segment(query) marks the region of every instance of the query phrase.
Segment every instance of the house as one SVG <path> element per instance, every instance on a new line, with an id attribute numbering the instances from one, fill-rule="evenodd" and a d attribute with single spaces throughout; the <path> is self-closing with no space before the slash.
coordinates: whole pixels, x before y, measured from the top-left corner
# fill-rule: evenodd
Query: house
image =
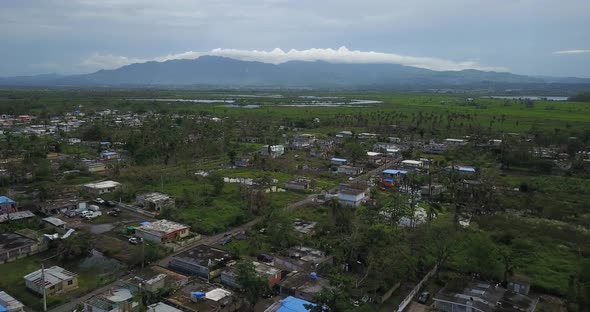
<path id="1" fill-rule="evenodd" d="M 349 131 L 341 131 L 335 136 L 338 138 L 349 138 L 353 136 L 353 132 Z"/>
<path id="2" fill-rule="evenodd" d="M 444 143 L 448 145 L 464 145 L 466 144 L 466 140 L 462 139 L 458 139 L 448 138 L 444 140 Z"/>
<path id="3" fill-rule="evenodd" d="M 17 202 L 5 196 L 0 196 L 0 214 L 12 213 L 18 211 L 17 206 Z"/>
<path id="4" fill-rule="evenodd" d="M 285 183 L 285 189 L 292 190 L 307 190 L 312 188 L 314 184 L 314 181 L 310 179 L 304 178 L 296 178 L 294 179 L 289 181 Z"/>
<path id="5" fill-rule="evenodd" d="M 176 289 L 185 285 L 189 282 L 189 277 L 185 275 L 175 272 L 160 266 L 155 265 L 153 266 L 147 267 L 137 272 L 131 277 L 123 281 L 127 288 L 141 289 L 147 292 L 155 294 L 162 289 Z"/>
<path id="6" fill-rule="evenodd" d="M 474 167 L 466 166 L 450 165 L 452 166 L 447 166 L 445 169 L 448 171 L 456 171 L 462 174 L 467 174 L 467 175 L 476 173 L 476 169 Z"/>
<path id="7" fill-rule="evenodd" d="M 221 270 L 232 257 L 229 252 L 206 245 L 199 245 L 176 255 L 170 260 L 169 265 L 170 268 L 184 274 L 195 275 L 208 279 L 213 278 L 219 275 Z"/>
<path id="8" fill-rule="evenodd" d="M 84 190 L 88 193 L 92 195 L 97 196 L 107 193 L 112 192 L 120 188 L 121 184 L 118 182 L 107 180 L 108 181 L 103 181 L 101 182 L 84 184 Z"/>
<path id="9" fill-rule="evenodd" d="M 279 283 L 280 291 L 282 294 L 309 301 L 313 301 L 318 293 L 324 289 L 330 287 L 330 281 L 326 279 L 317 276 L 315 272 L 308 273 L 302 272 L 292 272 L 282 281 Z"/>
<path id="10" fill-rule="evenodd" d="M 433 185 L 427 185 L 421 186 L 420 192 L 422 197 L 435 196 L 439 195 L 446 191 L 446 187 L 442 184 L 436 183 L 431 184 Z"/>
<path id="11" fill-rule="evenodd" d="M 81 139 L 77 138 L 68 138 L 68 140 L 67 141 L 69 145 L 73 145 L 82 143 L 81 142 Z"/>
<path id="12" fill-rule="evenodd" d="M 43 219 L 41 219 L 45 222 L 56 228 L 65 229 L 67 225 L 67 223 L 60 219 L 55 217 L 47 217 Z"/>
<path id="13" fill-rule="evenodd" d="M 251 162 L 249 158 L 239 158 L 234 161 L 234 165 L 237 167 L 242 168 L 250 167 L 251 166 Z"/>
<path id="14" fill-rule="evenodd" d="M 431 143 L 433 144 L 428 144 L 423 147 L 423 151 L 424 153 L 433 154 L 442 154 L 445 150 L 446 145 L 442 144 Z"/>
<path id="15" fill-rule="evenodd" d="M 337 173 L 352 176 L 356 176 L 362 174 L 364 169 L 360 167 L 357 167 L 345 165 L 342 165 L 337 168 Z"/>
<path id="16" fill-rule="evenodd" d="M 32 235 L 27 234 L 25 230 L 21 230 L 16 233 L 0 233 L 0 264 L 13 261 L 45 250 L 48 247 L 44 243 Z"/>
<path id="17" fill-rule="evenodd" d="M 30 290 L 42 296 L 45 288 L 46 295 L 53 295 L 63 293 L 78 288 L 78 275 L 72 272 L 66 270 L 58 266 L 53 266 L 42 270 L 38 270 L 29 274 L 24 276 L 26 287 Z"/>
<path id="18" fill-rule="evenodd" d="M 183 312 L 183 311 L 166 304 L 162 302 L 159 302 L 154 304 L 148 305 L 146 312 Z"/>
<path id="19" fill-rule="evenodd" d="M 302 246 L 297 246 L 289 249 L 274 257 L 273 265 L 278 268 L 283 270 L 307 272 L 315 272 L 322 263 L 331 264 L 333 261 L 333 257 L 326 255 L 326 253 L 322 251 L 308 247 Z"/>
<path id="20" fill-rule="evenodd" d="M 439 311 L 451 312 L 460 311 L 485 312 L 507 312 L 511 311 L 518 312 L 531 312 L 535 310 L 539 298 L 532 298 L 503 288 L 499 286 L 480 281 L 470 281 L 468 282 L 459 282 L 445 287 L 438 292 L 433 298 L 434 304 L 434 308 Z"/>
<path id="21" fill-rule="evenodd" d="M 307 312 L 310 310 L 305 306 L 315 306 L 316 304 L 302 299 L 296 298 L 292 296 L 288 296 L 288 297 L 273 303 L 266 309 L 265 308 L 264 312 Z"/>
<path id="22" fill-rule="evenodd" d="M 162 193 L 156 192 L 141 194 L 136 197 L 136 203 L 141 207 L 148 210 L 152 210 L 158 212 L 163 208 L 168 207 L 175 207 L 175 199 L 170 195 Z"/>
<path id="23" fill-rule="evenodd" d="M 260 262 L 252 261 L 257 276 L 265 280 L 271 288 L 279 282 L 282 278 L 282 274 L 280 270 L 272 266 Z M 221 283 L 226 286 L 241 289 L 242 287 L 237 280 L 238 275 L 236 269 L 233 267 L 228 267 L 223 270 L 220 275 L 221 279 Z"/>
<path id="24" fill-rule="evenodd" d="M 285 146 L 283 145 L 266 145 L 260 150 L 260 154 L 264 156 L 270 156 L 271 158 L 275 158 L 281 156 L 285 153 Z"/>
<path id="25" fill-rule="evenodd" d="M 292 141 L 289 146 L 293 149 L 304 149 L 311 148 L 316 140 L 316 139 L 315 135 L 309 134 L 299 134 L 294 136 Z"/>
<path id="26" fill-rule="evenodd" d="M 338 191 L 337 197 L 339 204 L 346 207 L 359 207 L 362 203 L 366 196 L 366 190 L 348 188 Z"/>
<path id="27" fill-rule="evenodd" d="M 331 164 L 339 166 L 344 165 L 346 165 L 348 161 L 347 160 L 342 158 L 337 158 L 335 157 L 330 159 Z"/>
<path id="28" fill-rule="evenodd" d="M 89 162 L 85 164 L 89 172 L 92 173 L 103 172 L 107 170 L 107 167 L 105 163 L 95 162 Z"/>
<path id="29" fill-rule="evenodd" d="M 422 161 L 418 160 L 403 160 L 401 163 L 402 166 L 408 168 L 421 168 L 425 165 L 424 164 Z"/>
<path id="30" fill-rule="evenodd" d="M 391 186 L 400 179 L 408 173 L 408 171 L 406 170 L 392 169 L 387 169 L 383 171 L 382 172 L 382 181 L 383 185 L 387 186 Z"/>
<path id="31" fill-rule="evenodd" d="M 140 302 L 134 298 L 134 294 L 128 289 L 122 288 L 112 290 L 110 289 L 103 293 L 93 296 L 84 303 L 84 312 L 132 312 L 139 311 L 140 307 Z"/>
<path id="32" fill-rule="evenodd" d="M 237 311 L 242 307 L 243 303 L 242 299 L 234 294 L 233 292 L 215 285 L 198 280 L 194 280 L 179 290 L 175 292 L 169 297 L 163 300 L 168 305 L 186 312 L 232 312 Z M 173 311 L 164 311 L 171 312 Z"/>
<path id="33" fill-rule="evenodd" d="M 530 280 L 527 278 L 523 276 L 519 275 L 514 275 L 516 276 L 509 277 L 508 280 L 507 289 L 516 293 L 522 294 L 524 295 L 528 295 L 530 290 Z"/>
<path id="34" fill-rule="evenodd" d="M 64 198 L 52 200 L 48 200 L 40 204 L 39 211 L 46 215 L 51 215 L 61 213 L 80 208 L 86 204 L 80 201 L 77 197 L 73 196 L 75 197 Z"/>
<path id="35" fill-rule="evenodd" d="M 145 222 L 140 226 L 136 228 L 136 234 L 146 240 L 147 240 L 163 244 L 180 240 L 186 237 L 190 234 L 190 226 L 162 219 L 164 220 L 160 220 L 152 222 Z"/>
<path id="36" fill-rule="evenodd" d="M 24 305 L 19 301 L 14 298 L 5 292 L 4 291 L 0 291 L 0 311 L 5 312 L 23 312 L 24 310 Z"/>
<path id="37" fill-rule="evenodd" d="M 383 157 L 382 159 L 383 154 L 378 152 L 373 152 L 369 151 L 368 153 L 367 151 L 367 162 L 370 164 L 377 165 L 381 165 L 383 161 Z"/>
<path id="38" fill-rule="evenodd" d="M 100 153 L 100 158 L 103 160 L 114 160 L 119 159 L 119 155 L 117 152 L 111 151 L 104 151 Z"/>
<path id="39" fill-rule="evenodd" d="M 0 223 L 5 223 L 9 221 L 10 220 L 19 220 L 33 218 L 36 216 L 29 210 L 23 210 L 25 211 L 20 211 L 12 213 L 6 214 L 0 214 Z"/>

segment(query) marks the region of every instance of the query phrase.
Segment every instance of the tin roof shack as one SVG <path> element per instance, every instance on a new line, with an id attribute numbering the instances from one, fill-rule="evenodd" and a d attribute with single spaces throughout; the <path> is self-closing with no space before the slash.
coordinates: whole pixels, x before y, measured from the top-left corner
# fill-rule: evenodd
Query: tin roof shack
<path id="1" fill-rule="evenodd" d="M 175 199 L 170 195 L 162 193 L 156 192 L 141 194 L 136 197 L 136 203 L 144 209 L 156 211 L 158 214 L 162 208 L 171 207 L 173 208 L 175 205 Z"/>
<path id="2" fill-rule="evenodd" d="M 78 288 L 78 275 L 74 273 L 57 266 L 52 266 L 52 267 L 44 269 L 44 274 L 42 274 L 42 270 L 38 270 L 24 276 L 26 287 L 37 294 L 43 295 L 43 286 L 47 295 L 59 294 L 65 292 Z"/>
<path id="3" fill-rule="evenodd" d="M 316 273 L 292 272 L 282 281 L 279 284 L 281 293 L 287 295 L 296 297 L 304 300 L 313 301 L 316 295 L 322 290 L 330 287 L 330 281 L 326 279 L 318 277 Z"/>
<path id="4" fill-rule="evenodd" d="M 162 219 L 154 222 L 145 223 L 140 226 L 136 228 L 136 234 L 142 237 L 143 239 L 165 244 L 165 243 L 177 241 L 188 236 L 190 233 L 190 226 Z"/>
<path id="5" fill-rule="evenodd" d="M 450 165 L 452 166 L 447 166 L 445 169 L 448 171 L 454 171 L 464 175 L 475 175 L 476 171 L 475 167 L 456 165 Z"/>
<path id="6" fill-rule="evenodd" d="M 84 191 L 95 196 L 97 196 L 117 190 L 122 185 L 118 182 L 107 180 L 109 181 L 105 181 L 94 183 L 89 183 L 84 185 Z"/>
<path id="7" fill-rule="evenodd" d="M 101 152 L 100 156 L 102 160 L 114 160 L 119 159 L 119 155 L 117 152 L 111 151 L 104 151 L 102 152 Z"/>
<path id="8" fill-rule="evenodd" d="M 23 210 L 25 211 L 20 211 L 12 213 L 6 214 L 0 214 L 0 223 L 4 223 L 9 221 L 10 220 L 19 220 L 33 218 L 36 216 L 29 210 Z"/>
<path id="9" fill-rule="evenodd" d="M 23 312 L 24 310 L 24 305 L 19 301 L 14 298 L 5 292 L 4 291 L 0 291 L 0 311 L 13 312 Z"/>
<path id="10" fill-rule="evenodd" d="M 349 188 L 346 188 L 339 191 L 337 195 L 338 201 L 340 205 L 347 207 L 351 207 L 355 208 L 360 206 L 367 195 L 366 190 Z"/>
<path id="11" fill-rule="evenodd" d="M 293 297 L 294 296 L 289 296 L 281 300 L 270 305 L 264 312 L 307 312 L 310 310 L 305 307 L 309 305 L 315 306 L 316 304 L 308 301 Z"/>
<path id="12" fill-rule="evenodd" d="M 84 312 L 132 312 L 139 311 L 140 307 L 140 302 L 135 300 L 133 294 L 129 289 L 123 288 L 112 290 L 110 290 L 94 296 L 87 300 L 84 304 Z"/>
<path id="13" fill-rule="evenodd" d="M 239 310 L 242 306 L 242 299 L 237 296 L 232 292 L 226 289 L 207 283 L 196 280 L 188 284 L 168 298 L 164 300 L 165 303 L 184 311 L 191 312 L 233 312 Z"/>
<path id="14" fill-rule="evenodd" d="M 48 246 L 41 240 L 35 239 L 24 233 L 26 235 L 15 233 L 0 233 L 0 264 L 13 261 L 45 250 Z"/>
<path id="15" fill-rule="evenodd" d="M 199 245 L 195 247 L 174 256 L 169 263 L 169 267 L 172 269 L 185 274 L 196 275 L 205 278 L 214 278 L 218 276 L 221 270 L 232 257 L 228 252 L 206 245 Z"/>
<path id="16" fill-rule="evenodd" d="M 312 179 L 304 178 L 296 178 L 294 179 L 289 181 L 285 183 L 285 189 L 290 190 L 308 190 L 314 187 L 314 182 Z"/>
<path id="17" fill-rule="evenodd" d="M 39 209 L 43 214 L 48 215 L 52 215 L 65 212 L 70 210 L 74 210 L 80 208 L 79 205 L 82 201 L 75 196 L 72 197 L 53 200 L 48 200 L 40 204 Z"/>
<path id="18" fill-rule="evenodd" d="M 496 312 L 533 312 L 538 301 L 538 297 L 534 299 L 485 282 L 475 281 L 459 282 L 448 285 L 442 289 L 433 297 L 435 309 L 446 312 L 461 311 Z"/>
<path id="19" fill-rule="evenodd" d="M 293 247 L 285 251 L 274 257 L 274 261 L 273 265 L 278 268 L 283 270 L 308 272 L 317 271 L 319 266 L 324 263 L 329 264 L 333 263 L 333 256 L 328 256 L 322 251 L 308 247 L 299 246 L 297 247 Z"/>
<path id="20" fill-rule="evenodd" d="M 17 202 L 5 196 L 0 196 L 0 214 L 4 214 L 16 212 L 18 211 L 17 206 Z"/>
<path id="21" fill-rule="evenodd" d="M 66 229 L 67 223 L 64 221 L 58 218 L 54 217 L 47 217 L 43 219 L 42 220 L 48 224 L 49 224 L 57 229 Z"/>
<path id="22" fill-rule="evenodd" d="M 278 269 L 270 265 L 254 261 L 252 261 L 255 269 L 256 275 L 266 280 L 271 288 L 279 282 L 282 278 L 282 272 Z M 224 269 L 221 273 L 221 280 L 222 284 L 230 287 L 237 288 L 241 289 L 242 287 L 237 280 L 238 276 L 237 271 L 234 267 L 229 267 Z"/>

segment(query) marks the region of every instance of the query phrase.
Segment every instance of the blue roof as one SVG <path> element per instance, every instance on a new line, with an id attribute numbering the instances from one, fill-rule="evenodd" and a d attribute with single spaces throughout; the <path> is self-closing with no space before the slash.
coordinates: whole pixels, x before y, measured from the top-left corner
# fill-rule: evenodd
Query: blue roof
<path id="1" fill-rule="evenodd" d="M 406 170 L 390 169 L 387 169 L 382 172 L 384 174 L 391 174 L 395 175 L 396 174 L 400 174 L 404 175 L 408 173 L 407 172 Z"/>
<path id="2" fill-rule="evenodd" d="M 280 301 L 281 303 L 281 307 L 276 311 L 279 312 L 306 312 L 310 311 L 303 305 L 308 305 L 310 304 L 314 306 L 315 306 L 315 304 L 308 301 L 307 301 L 290 296 Z"/>
<path id="3" fill-rule="evenodd" d="M 9 203 L 15 203 L 15 201 L 5 196 L 0 196 L 0 204 Z"/>
<path id="4" fill-rule="evenodd" d="M 9 310 L 7 308 L 0 304 L 0 312 L 6 312 Z"/>
<path id="5" fill-rule="evenodd" d="M 109 151 L 107 152 L 102 152 L 102 155 L 108 156 L 117 155 L 117 153 L 115 152 Z"/>
<path id="6" fill-rule="evenodd" d="M 141 222 L 140 225 L 147 225 L 151 223 L 148 221 L 143 221 L 145 222 Z"/>
<path id="7" fill-rule="evenodd" d="M 385 182 L 389 182 L 391 183 L 395 180 L 393 178 L 384 178 L 383 181 Z"/>
<path id="8" fill-rule="evenodd" d="M 342 158 L 331 158 L 331 161 L 343 162 L 347 162 L 347 160 Z"/>

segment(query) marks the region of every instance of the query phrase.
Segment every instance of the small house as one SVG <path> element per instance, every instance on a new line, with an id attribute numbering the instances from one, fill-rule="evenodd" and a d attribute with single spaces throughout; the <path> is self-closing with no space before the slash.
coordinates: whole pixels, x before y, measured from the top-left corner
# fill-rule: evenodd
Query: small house
<path id="1" fill-rule="evenodd" d="M 305 312 L 309 311 L 308 306 L 315 306 L 316 304 L 302 299 L 290 296 L 273 303 L 267 308 L 263 312 Z"/>
<path id="2" fill-rule="evenodd" d="M 296 178 L 294 179 L 289 181 L 285 183 L 285 189 L 292 190 L 308 190 L 312 188 L 314 183 L 314 181 L 310 179 L 304 178 Z"/>
<path id="3" fill-rule="evenodd" d="M 100 156 L 102 160 L 114 160 L 119 159 L 119 155 L 117 152 L 111 151 L 104 151 L 102 152 L 101 152 Z"/>
<path id="4" fill-rule="evenodd" d="M 275 158 L 284 155 L 285 151 L 285 146 L 283 145 L 266 145 L 260 150 L 260 154 L 264 156 L 270 156 L 271 158 Z"/>
<path id="5" fill-rule="evenodd" d="M 145 209 L 154 211 L 159 212 L 162 208 L 169 207 L 175 207 L 175 199 L 171 196 L 167 194 L 156 192 L 149 193 L 141 194 L 136 197 L 136 204 Z"/>
<path id="6" fill-rule="evenodd" d="M 223 250 L 206 245 L 199 245 L 174 256 L 169 263 L 170 268 L 184 274 L 199 276 L 205 278 L 214 278 L 220 275 L 221 270 L 232 257 L 229 253 Z"/>
<path id="7" fill-rule="evenodd" d="M 139 301 L 135 299 L 134 294 L 128 288 L 121 288 L 117 289 L 111 290 L 110 289 L 100 294 L 93 296 L 84 303 L 84 312 L 132 312 L 139 311 L 141 305 Z"/>
<path id="8" fill-rule="evenodd" d="M 107 170 L 106 164 L 105 163 L 95 162 L 89 162 L 85 164 L 87 168 L 90 173 L 94 173 L 103 172 Z"/>
<path id="9" fill-rule="evenodd" d="M 442 184 L 436 183 L 432 183 L 434 184 L 421 186 L 420 192 L 422 197 L 437 196 L 441 194 L 446 191 L 446 187 Z"/>
<path id="10" fill-rule="evenodd" d="M 282 275 L 281 270 L 269 265 L 260 262 L 252 261 L 257 276 L 265 280 L 271 288 L 275 285 L 282 279 Z M 232 267 L 228 267 L 221 272 L 221 283 L 227 286 L 235 288 L 243 288 L 237 280 L 237 271 Z"/>
<path id="11" fill-rule="evenodd" d="M 43 242 L 33 235 L 29 235 L 25 230 L 21 230 L 16 233 L 0 233 L 0 264 L 10 262 L 45 250 L 48 247 Z"/>
<path id="12" fill-rule="evenodd" d="M 26 287 L 30 290 L 42 296 L 44 292 L 43 288 L 45 288 L 45 294 L 52 295 L 60 294 L 78 288 L 78 275 L 74 273 L 57 266 L 53 266 L 43 270 L 38 270 L 29 274 L 24 277 Z"/>
<path id="13" fill-rule="evenodd" d="M 306 272 L 313 272 L 317 271 L 319 266 L 324 263 L 331 264 L 333 261 L 333 257 L 326 255 L 326 253 L 320 250 L 304 246 L 297 246 L 289 249 L 274 257 L 273 265 L 278 268 L 284 270 Z"/>
<path id="14" fill-rule="evenodd" d="M 349 188 L 345 188 L 347 189 L 340 190 L 337 195 L 338 201 L 340 205 L 347 207 L 355 207 L 353 208 L 359 207 L 362 203 L 366 196 L 366 190 L 357 189 Z"/>
<path id="15" fill-rule="evenodd" d="M 165 303 L 186 312 L 199 312 L 204 311 L 209 312 L 232 312 L 240 310 L 243 304 L 242 299 L 237 296 L 230 290 L 199 280 L 194 280 L 189 283 L 165 299 Z M 162 311 L 165 312 L 172 312 L 170 311 Z"/>
<path id="16" fill-rule="evenodd" d="M 448 138 L 444 140 L 444 143 L 448 145 L 465 145 L 467 140 L 461 139 Z"/>
<path id="17" fill-rule="evenodd" d="M 307 273 L 303 272 L 292 272 L 282 281 L 279 283 L 280 291 L 282 294 L 309 301 L 313 301 L 315 298 L 322 290 L 330 287 L 330 281 L 324 278 L 318 277 L 316 272 Z"/>
<path id="18" fill-rule="evenodd" d="M 342 165 L 337 168 L 337 173 L 351 176 L 355 176 L 359 175 L 363 173 L 364 169 L 360 167 L 357 167 L 345 165 Z"/>
<path id="19" fill-rule="evenodd" d="M 381 165 L 383 161 L 383 157 L 382 159 L 383 154 L 378 152 L 373 152 L 369 151 L 368 153 L 367 151 L 367 162 L 370 164 L 377 165 Z"/>
<path id="20" fill-rule="evenodd" d="M 342 158 L 338 158 L 334 157 L 335 158 L 331 158 L 330 161 L 332 165 L 336 165 L 338 166 L 345 165 L 349 162 L 347 160 Z"/>
<path id="21" fill-rule="evenodd" d="M 408 168 L 420 168 L 424 167 L 424 163 L 422 161 L 418 160 L 403 160 L 401 163 L 402 166 Z"/>
<path id="22" fill-rule="evenodd" d="M 118 182 L 107 180 L 108 181 L 104 181 L 95 183 L 89 183 L 84 185 L 84 190 L 88 193 L 97 196 L 107 193 L 112 192 L 120 188 L 121 184 Z"/>
<path id="23" fill-rule="evenodd" d="M 0 196 L 0 214 L 4 214 L 16 212 L 18 211 L 17 206 L 17 202 L 5 196 Z"/>
<path id="24" fill-rule="evenodd" d="M 164 220 L 160 220 L 152 222 L 147 222 L 136 228 L 136 235 L 141 236 L 143 239 L 163 244 L 180 240 L 186 237 L 190 234 L 190 226 L 162 219 Z"/>

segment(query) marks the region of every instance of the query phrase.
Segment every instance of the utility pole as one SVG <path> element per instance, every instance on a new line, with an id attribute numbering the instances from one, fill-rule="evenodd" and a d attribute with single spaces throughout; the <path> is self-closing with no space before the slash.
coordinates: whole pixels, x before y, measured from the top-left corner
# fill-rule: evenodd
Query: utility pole
<path id="1" fill-rule="evenodd" d="M 46 287 L 45 282 L 46 282 L 45 278 L 44 269 L 44 264 L 45 263 L 41 262 L 41 266 L 42 284 L 43 302 L 43 311 L 46 312 L 47 310 L 47 304 L 46 291 Z"/>

